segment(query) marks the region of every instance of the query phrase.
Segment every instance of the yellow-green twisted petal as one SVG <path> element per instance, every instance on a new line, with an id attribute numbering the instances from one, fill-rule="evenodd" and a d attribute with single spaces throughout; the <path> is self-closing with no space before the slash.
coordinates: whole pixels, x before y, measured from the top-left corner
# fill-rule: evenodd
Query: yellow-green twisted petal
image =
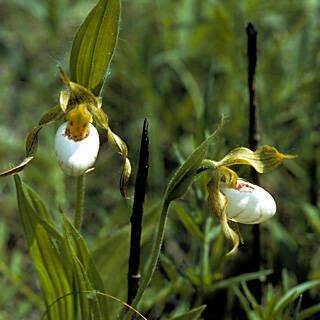
<path id="1" fill-rule="evenodd" d="M 297 157 L 292 155 L 287 155 L 280 153 L 276 148 L 269 146 L 265 145 L 260 147 L 256 151 L 252 151 L 249 149 L 244 147 L 240 147 L 233 150 L 225 156 L 222 160 L 217 163 L 217 166 L 230 166 L 242 164 L 251 166 L 259 173 L 265 173 L 276 168 L 277 166 L 281 164 L 284 159 L 291 159 Z"/>

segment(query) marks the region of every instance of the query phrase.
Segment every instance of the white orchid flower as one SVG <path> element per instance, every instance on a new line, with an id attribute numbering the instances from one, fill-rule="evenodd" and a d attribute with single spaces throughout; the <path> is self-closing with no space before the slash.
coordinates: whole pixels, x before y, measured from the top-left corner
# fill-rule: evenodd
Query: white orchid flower
<path id="1" fill-rule="evenodd" d="M 265 221 L 271 218 L 276 212 L 276 204 L 272 196 L 264 189 L 254 184 L 238 179 L 235 188 L 229 187 L 222 187 L 221 191 L 227 198 L 226 208 L 227 219 L 240 223 L 247 224 L 257 224 Z"/>
<path id="2" fill-rule="evenodd" d="M 268 146 L 261 146 L 258 150 L 252 151 L 243 147 L 237 148 L 228 153 L 221 161 L 204 160 L 202 170 L 208 169 L 211 173 L 211 177 L 207 185 L 209 210 L 217 216 L 220 220 L 222 231 L 226 237 L 230 239 L 233 243 L 233 248 L 228 254 L 235 253 L 239 244 L 241 239 L 238 223 L 249 224 L 254 224 L 261 223 L 271 218 L 276 213 L 276 204 L 272 196 L 264 189 L 256 185 L 239 178 L 235 171 L 228 167 L 235 165 L 248 165 L 252 167 L 259 173 L 265 173 L 272 170 L 282 163 L 283 159 L 291 159 L 296 156 L 286 155 L 279 152 L 274 147 Z"/>
<path id="3" fill-rule="evenodd" d="M 0 173 L 0 177 L 8 176 L 21 171 L 30 163 L 35 156 L 38 148 L 39 132 L 50 123 L 59 121 L 66 120 L 59 128 L 55 140 L 55 150 L 59 164 L 64 172 L 69 175 L 78 176 L 88 172 L 94 163 L 99 149 L 99 137 L 96 128 L 100 128 L 107 131 L 107 142 L 116 153 L 122 157 L 122 171 L 120 181 L 120 192 L 126 198 L 126 187 L 131 174 L 131 166 L 128 157 L 128 150 L 126 145 L 122 139 L 112 131 L 109 125 L 108 118 L 102 108 L 102 98 L 94 95 L 90 90 L 79 84 L 71 81 L 61 68 L 59 68 L 61 78 L 67 87 L 67 90 L 60 91 L 60 100 L 58 104 L 52 108 L 41 117 L 37 125 L 33 127 L 27 136 L 26 141 L 26 154 L 24 159 L 16 166 Z"/>
<path id="4" fill-rule="evenodd" d="M 91 169 L 95 162 L 99 149 L 99 135 L 95 127 L 89 122 L 87 135 L 81 140 L 75 141 L 70 135 L 68 131 L 68 122 L 64 122 L 58 129 L 56 134 L 55 141 L 55 153 L 59 164 L 62 170 L 68 175 L 75 176 L 79 176 Z"/>

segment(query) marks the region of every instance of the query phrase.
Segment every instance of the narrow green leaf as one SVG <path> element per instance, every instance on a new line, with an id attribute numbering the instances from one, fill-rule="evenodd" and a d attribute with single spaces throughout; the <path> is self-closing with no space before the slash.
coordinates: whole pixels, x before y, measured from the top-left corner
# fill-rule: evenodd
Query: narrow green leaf
<path id="1" fill-rule="evenodd" d="M 176 212 L 178 216 L 190 235 L 199 238 L 203 243 L 204 239 L 204 236 L 200 229 L 198 227 L 193 221 L 191 217 L 184 209 L 180 204 L 176 203 L 175 206 Z"/>
<path id="2" fill-rule="evenodd" d="M 312 316 L 316 314 L 320 314 L 320 303 L 319 303 L 312 306 L 301 311 L 297 316 L 297 318 L 298 320 L 311 319 Z"/>
<path id="3" fill-rule="evenodd" d="M 179 278 L 181 278 L 181 275 L 178 270 L 175 264 L 169 258 L 164 255 L 160 255 L 159 260 L 162 266 L 168 277 L 171 281 L 175 281 Z"/>
<path id="4" fill-rule="evenodd" d="M 320 234 L 320 220 L 319 211 L 316 207 L 311 205 L 308 203 L 304 203 L 303 206 L 303 210 L 310 224 L 313 228 L 316 233 Z"/>
<path id="5" fill-rule="evenodd" d="M 206 307 L 206 305 L 202 305 L 202 306 L 195 308 L 181 315 L 171 318 L 169 319 L 172 320 L 196 320 L 200 318 L 201 314 L 204 310 Z"/>
<path id="6" fill-rule="evenodd" d="M 82 265 L 84 270 L 87 277 L 86 281 L 90 283 L 91 287 L 90 289 L 93 290 L 103 292 L 105 291 L 104 286 L 102 279 L 94 262 L 90 254 L 86 244 L 81 234 L 69 220 L 63 215 L 63 224 L 66 235 L 70 235 L 70 241 L 72 241 L 72 247 L 74 248 L 76 256 L 78 257 L 79 261 Z M 101 296 L 97 297 L 93 295 L 92 298 L 95 302 L 96 312 L 104 318 L 102 319 L 108 319 L 108 311 L 106 302 L 105 297 Z"/>
<path id="7" fill-rule="evenodd" d="M 272 270 L 264 270 L 256 272 L 242 274 L 238 276 L 232 277 L 225 280 L 222 280 L 215 283 L 209 288 L 209 291 L 212 292 L 216 290 L 229 287 L 233 285 L 235 285 L 242 282 L 243 281 L 248 281 L 266 277 L 268 275 L 272 274 Z"/>
<path id="8" fill-rule="evenodd" d="M 86 87 L 97 95 L 98 95 L 102 87 L 104 78 L 107 71 L 115 49 L 119 30 L 120 10 L 120 0 L 100 0 L 88 15 L 77 32 L 73 42 L 70 59 L 70 68 L 71 80 Z"/>
<path id="9" fill-rule="evenodd" d="M 127 296 L 127 286 L 125 285 L 127 280 L 128 264 L 128 255 L 130 244 L 130 227 L 126 225 L 111 235 L 106 235 L 104 239 L 99 239 L 96 249 L 93 250 L 93 258 L 101 275 L 107 292 L 123 300 L 125 300 Z M 141 242 L 142 248 L 142 255 L 141 260 L 144 261 L 148 258 L 143 255 L 149 254 L 149 249 L 150 243 L 154 234 L 154 224 L 159 218 L 159 205 L 155 205 L 145 212 L 143 221 L 142 236 Z M 108 303 L 108 309 L 110 314 L 113 315 L 117 314 L 122 305 L 112 302 Z M 142 265 L 140 270 L 143 270 Z M 133 314 L 129 312 L 131 316 Z"/>
<path id="10" fill-rule="evenodd" d="M 234 286 L 236 287 L 232 287 L 233 292 L 234 292 L 238 299 L 240 303 L 248 318 L 249 320 L 253 311 L 251 310 L 248 302 L 246 298 L 238 287 Z"/>
<path id="11" fill-rule="evenodd" d="M 320 286 L 320 280 L 312 280 L 314 281 L 309 281 L 301 284 L 293 288 L 286 292 L 278 302 L 275 307 L 272 314 L 274 318 L 278 318 L 277 317 L 284 309 L 286 307 L 293 301 L 301 294 L 305 291 L 315 287 Z"/>
<path id="12" fill-rule="evenodd" d="M 18 201 L 20 218 L 27 240 L 30 253 L 32 257 L 35 268 L 38 274 L 46 307 L 46 311 L 41 319 L 75 319 L 79 320 L 96 319 L 109 319 L 104 298 L 95 294 L 96 291 L 104 292 L 104 286 L 83 239 L 81 235 L 67 219 L 63 216 L 63 235 L 58 231 L 50 214 L 41 198 L 31 189 L 22 182 L 18 175 L 15 175 L 15 179 Z"/>
<path id="13" fill-rule="evenodd" d="M 44 225 L 47 223 L 50 228 L 52 222 L 48 213 L 40 197 L 33 192 L 30 188 L 24 185 L 18 175 L 14 175 L 17 193 L 20 219 L 27 239 L 29 250 L 39 277 L 45 303 L 48 307 L 53 301 L 66 292 L 73 290 L 68 281 L 69 277 L 66 271 L 60 262 L 57 244 L 60 240 L 60 236 L 54 239 L 49 236 Z M 50 315 L 52 318 L 63 319 L 63 315 L 68 314 L 73 310 L 69 300 L 65 302 L 56 306 L 51 310 Z"/>
<path id="14" fill-rule="evenodd" d="M 243 290 L 247 299 L 251 305 L 253 309 L 256 314 L 262 317 L 262 312 L 261 307 L 258 303 L 256 299 L 249 289 L 245 281 L 243 281 L 241 282 L 241 286 Z"/>
<path id="15" fill-rule="evenodd" d="M 202 162 L 205 158 L 210 144 L 213 139 L 214 139 L 220 128 L 220 126 L 218 129 L 199 145 L 191 154 L 182 165 L 175 173 L 168 185 L 166 192 L 165 198 L 167 202 L 174 200 L 182 196 L 186 191 L 193 181 L 193 180 L 197 173 L 197 171 L 201 166 Z"/>

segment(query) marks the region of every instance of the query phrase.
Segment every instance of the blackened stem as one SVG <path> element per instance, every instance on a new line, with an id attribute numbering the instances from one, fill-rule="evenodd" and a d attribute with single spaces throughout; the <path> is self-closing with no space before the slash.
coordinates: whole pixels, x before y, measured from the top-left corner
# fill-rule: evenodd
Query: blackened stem
<path id="1" fill-rule="evenodd" d="M 139 270 L 140 262 L 140 248 L 143 213 L 143 206 L 145 197 L 148 173 L 149 165 L 149 148 L 148 125 L 147 118 L 144 121 L 141 139 L 139 162 L 137 175 L 135 183 L 135 187 L 134 200 L 131 219 L 131 229 L 130 250 L 128 274 L 128 298 L 126 299 L 130 305 L 138 290 L 139 286 L 140 274 Z"/>
<path id="2" fill-rule="evenodd" d="M 249 148 L 252 150 L 256 150 L 258 146 L 260 139 L 258 124 L 258 115 L 257 108 L 255 100 L 255 79 L 257 59 L 257 31 L 252 23 L 248 23 L 247 28 L 246 26 L 247 39 L 248 75 L 249 108 L 249 121 L 248 140 Z M 261 251 L 260 228 L 259 224 L 253 225 L 253 271 L 259 271 L 261 264 Z M 257 281 L 253 289 L 255 295 L 258 302 L 261 302 L 262 289 L 261 282 Z M 259 185 L 259 180 L 257 172 L 252 168 L 251 171 L 251 178 L 253 183 Z"/>

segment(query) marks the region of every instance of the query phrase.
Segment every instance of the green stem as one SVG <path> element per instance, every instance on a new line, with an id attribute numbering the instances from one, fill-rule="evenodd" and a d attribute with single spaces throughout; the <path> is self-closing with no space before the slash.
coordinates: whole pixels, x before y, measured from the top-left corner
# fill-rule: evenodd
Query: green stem
<path id="1" fill-rule="evenodd" d="M 131 304 L 132 308 L 136 308 L 141 299 L 144 292 L 147 287 L 151 281 L 154 272 L 156 268 L 157 262 L 160 254 L 162 242 L 163 240 L 166 222 L 168 213 L 168 209 L 170 204 L 170 201 L 165 200 L 163 204 L 161 213 L 157 230 L 156 238 L 153 246 L 151 259 L 143 278 L 136 296 L 135 297 Z M 129 309 L 124 315 L 123 320 L 129 320 L 132 315 Z"/>
<path id="2" fill-rule="evenodd" d="M 84 197 L 85 191 L 85 173 L 77 178 L 76 203 L 76 208 L 74 222 L 75 227 L 76 227 L 80 232 L 82 223 L 83 217 Z"/>
<path id="3" fill-rule="evenodd" d="M 209 253 L 209 242 L 208 235 L 210 230 L 211 224 L 211 219 L 207 218 L 205 222 L 204 231 L 204 239 L 202 247 L 201 258 L 201 284 L 202 294 L 204 294 L 206 290 L 206 286 L 208 281 L 209 267 L 209 259 L 208 261 Z"/>

